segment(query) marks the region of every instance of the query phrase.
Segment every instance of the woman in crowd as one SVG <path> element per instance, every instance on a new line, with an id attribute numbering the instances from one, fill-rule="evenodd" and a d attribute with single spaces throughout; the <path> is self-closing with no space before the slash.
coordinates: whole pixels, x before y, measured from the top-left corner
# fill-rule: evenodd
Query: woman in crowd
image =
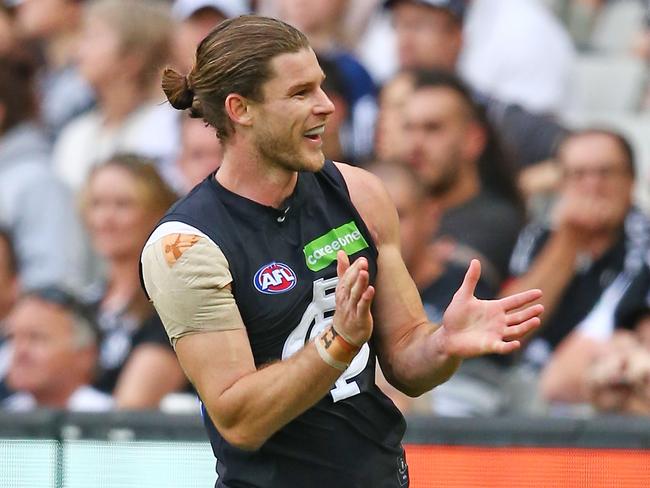
<path id="1" fill-rule="evenodd" d="M 73 120 L 62 132 L 55 145 L 54 164 L 59 175 L 75 190 L 81 187 L 90 169 L 118 152 L 132 152 L 154 158 L 161 169 L 173 163 L 179 147 L 179 126 L 178 117 L 171 108 L 163 104 L 159 81 L 161 68 L 169 59 L 172 22 L 168 11 L 161 3 L 142 0 L 101 0 L 88 4 L 85 11 L 78 53 L 78 66 L 81 74 L 96 92 L 97 108 Z"/>
<path id="2" fill-rule="evenodd" d="M 150 232 L 169 206 L 175 201 L 176 196 L 162 179 L 151 162 L 137 156 L 117 155 L 92 170 L 83 197 L 83 211 L 94 249 L 106 262 L 106 279 L 101 291 L 96 296 L 98 322 L 103 334 L 100 347 L 99 372 L 96 385 L 101 390 L 113 393 L 118 408 L 156 408 L 164 395 L 185 386 L 185 379 L 159 320 L 141 288 L 138 271 L 140 252 Z"/>

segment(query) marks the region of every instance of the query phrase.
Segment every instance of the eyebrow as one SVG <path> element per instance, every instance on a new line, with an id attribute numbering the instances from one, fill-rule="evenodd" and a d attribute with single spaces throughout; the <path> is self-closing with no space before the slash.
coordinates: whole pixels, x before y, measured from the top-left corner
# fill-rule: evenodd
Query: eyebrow
<path id="1" fill-rule="evenodd" d="M 287 89 L 287 93 L 292 93 L 300 91 L 300 90 L 310 88 L 315 83 L 312 81 L 306 81 L 308 82 L 303 82 L 290 86 L 288 90 Z M 319 83 L 319 86 L 325 80 L 326 76 L 324 73 L 321 73 L 321 79 Z"/>

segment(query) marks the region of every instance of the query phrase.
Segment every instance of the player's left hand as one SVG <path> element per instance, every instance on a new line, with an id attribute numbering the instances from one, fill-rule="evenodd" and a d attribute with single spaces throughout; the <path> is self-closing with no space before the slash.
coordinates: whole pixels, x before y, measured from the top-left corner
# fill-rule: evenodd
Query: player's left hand
<path id="1" fill-rule="evenodd" d="M 542 296 L 541 290 L 534 289 L 495 300 L 479 300 L 474 295 L 474 291 L 480 277 L 480 262 L 474 258 L 471 262 L 462 284 L 454 296 L 443 317 L 441 329 L 443 334 L 445 353 L 460 358 L 467 358 L 489 353 L 504 354 L 510 353 L 522 346 L 519 339 L 540 325 L 539 315 L 543 312 L 543 305 L 533 303 Z"/>

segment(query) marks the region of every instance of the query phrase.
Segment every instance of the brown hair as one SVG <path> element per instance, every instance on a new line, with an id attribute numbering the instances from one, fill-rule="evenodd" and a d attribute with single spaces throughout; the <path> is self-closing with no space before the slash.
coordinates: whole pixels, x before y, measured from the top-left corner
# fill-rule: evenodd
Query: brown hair
<path id="1" fill-rule="evenodd" d="M 139 188 L 139 195 L 142 199 L 143 205 L 149 209 L 152 213 L 156 214 L 160 217 L 176 202 L 178 196 L 165 181 L 158 171 L 153 160 L 139 155 L 125 153 L 123 154 L 117 154 L 111 157 L 103 164 L 93 168 L 87 180 L 86 187 L 82 199 L 82 209 L 88 209 L 88 192 L 89 184 L 94 175 L 104 168 L 111 167 L 118 167 L 127 171 L 136 181 Z"/>
<path id="2" fill-rule="evenodd" d="M 263 101 L 262 85 L 273 76 L 269 62 L 276 56 L 287 53 L 294 53 L 309 47 L 309 42 L 304 34 L 285 23 L 276 19 L 250 15 L 226 20 L 218 25 L 197 47 L 195 64 L 186 77 L 168 67 L 164 72 L 162 83 L 163 89 L 171 105 L 178 110 L 191 109 L 190 116 L 203 118 L 207 123 L 215 128 L 221 141 L 226 141 L 232 133 L 233 126 L 226 113 L 224 105 L 228 94 L 235 93 L 257 102 Z"/>
<path id="3" fill-rule="evenodd" d="M 148 87 L 159 75 L 161 67 L 168 62 L 171 52 L 171 38 L 173 23 L 169 9 L 165 4 L 159 1 L 143 0 L 95 0 L 86 7 L 85 15 L 100 19 L 109 25 L 119 38 L 121 52 L 125 54 L 138 53 L 142 64 L 139 76 L 139 81 L 144 87 Z"/>
<path id="4" fill-rule="evenodd" d="M 20 123 L 35 118 L 37 114 L 37 106 L 34 82 L 34 77 L 37 67 L 35 60 L 27 51 L 17 50 L 10 54 L 0 56 L 0 104 L 4 109 L 4 120 L 0 121 L 0 135 Z"/>

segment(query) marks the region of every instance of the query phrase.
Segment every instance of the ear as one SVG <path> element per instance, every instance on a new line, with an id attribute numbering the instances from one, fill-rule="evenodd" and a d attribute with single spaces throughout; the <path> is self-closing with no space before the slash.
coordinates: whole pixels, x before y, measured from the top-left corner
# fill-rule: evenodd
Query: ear
<path id="1" fill-rule="evenodd" d="M 471 161 L 476 161 L 481 155 L 485 148 L 487 141 L 487 134 L 485 129 L 480 123 L 473 121 L 469 123 L 466 141 L 464 148 L 467 159 Z"/>
<path id="2" fill-rule="evenodd" d="M 225 110 L 231 120 L 234 124 L 246 126 L 248 127 L 252 125 L 253 119 L 250 102 L 247 98 L 235 93 L 231 93 L 226 97 L 225 104 Z"/>

